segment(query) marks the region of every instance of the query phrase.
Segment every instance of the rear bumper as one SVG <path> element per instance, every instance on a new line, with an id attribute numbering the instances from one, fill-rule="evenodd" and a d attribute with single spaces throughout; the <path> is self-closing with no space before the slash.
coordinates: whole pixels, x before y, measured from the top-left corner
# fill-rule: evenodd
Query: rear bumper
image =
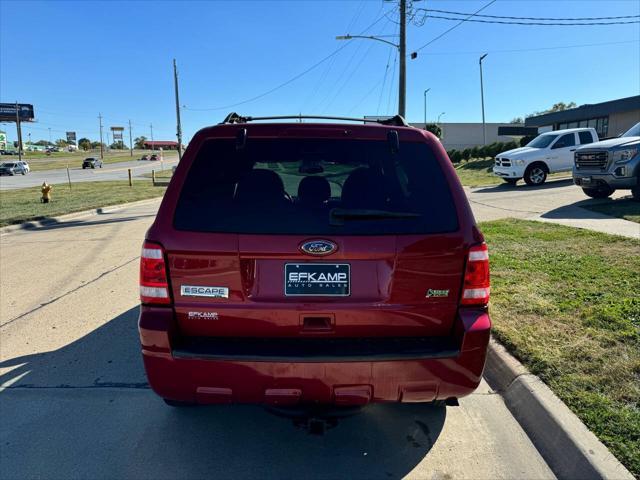
<path id="1" fill-rule="evenodd" d="M 369 349 L 365 355 L 355 356 L 344 355 L 309 357 L 293 351 L 284 351 L 271 358 L 230 349 L 224 350 L 200 343 L 196 346 L 172 340 L 175 326 L 172 309 L 142 306 L 139 325 L 144 363 L 150 385 L 159 396 L 173 400 L 202 403 L 259 403 L 277 405 L 291 405 L 299 403 L 332 403 L 340 405 L 361 405 L 371 402 L 429 402 L 453 397 L 458 398 L 472 393 L 480 382 L 484 366 L 490 331 L 490 318 L 484 311 L 464 311 L 459 317 L 454 341 L 447 343 L 439 351 L 434 344 L 424 348 L 415 347 L 413 358 L 405 352 L 388 351 L 383 355 Z"/>

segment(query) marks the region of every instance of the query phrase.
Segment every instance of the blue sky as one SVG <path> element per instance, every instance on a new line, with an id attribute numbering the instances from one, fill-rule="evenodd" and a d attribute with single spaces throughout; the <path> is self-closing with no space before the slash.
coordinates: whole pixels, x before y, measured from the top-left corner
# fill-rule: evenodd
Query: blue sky
<path id="1" fill-rule="evenodd" d="M 253 115 L 317 113 L 359 116 L 392 113 L 397 107 L 397 64 L 393 78 L 396 50 L 382 43 L 365 40 L 335 41 L 335 35 L 357 34 L 379 19 L 366 34 L 397 35 L 395 2 L 376 0 L 330 1 L 228 1 L 173 2 L 167 1 L 98 2 L 14 1 L 0 0 L 0 101 L 34 103 L 38 122 L 24 127 L 33 140 L 48 139 L 49 127 L 55 140 L 71 129 L 94 140 L 98 135 L 98 112 L 103 113 L 105 127 L 133 122 L 133 135 L 149 135 L 149 124 L 153 122 L 155 139 L 175 139 L 175 113 L 171 61 L 176 57 L 180 73 L 183 126 L 186 141 L 202 126 L 218 122 L 230 111 Z M 427 112 L 430 122 L 440 113 L 444 122 L 472 122 L 481 120 L 478 56 L 488 51 L 484 64 L 486 117 L 489 122 L 507 121 L 562 101 L 583 104 L 640 94 L 640 24 L 568 27 L 503 25 L 466 22 L 419 52 L 418 59 L 407 61 L 407 116 L 410 121 L 423 121 L 423 90 L 429 87 Z M 595 17 L 640 14 L 640 1 L 496 1 L 481 14 L 535 17 Z M 424 25 L 408 25 L 407 51 L 412 52 L 455 24 L 447 20 L 427 19 Z M 414 2 L 414 6 L 473 13 L 489 1 L 429 1 Z M 295 81 L 259 99 L 238 106 L 215 109 L 256 97 L 299 74 L 341 47 L 345 48 Z M 553 49 L 557 47 L 617 42 L 632 42 L 574 48 Z M 2 125 L 12 139 L 16 137 L 13 124 Z"/>

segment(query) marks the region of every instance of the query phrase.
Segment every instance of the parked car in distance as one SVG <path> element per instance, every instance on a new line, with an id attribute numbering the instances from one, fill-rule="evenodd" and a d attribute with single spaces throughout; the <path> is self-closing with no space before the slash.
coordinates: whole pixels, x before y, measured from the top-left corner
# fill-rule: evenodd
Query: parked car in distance
<path id="1" fill-rule="evenodd" d="M 617 189 L 630 190 L 634 199 L 640 201 L 640 121 L 619 137 L 602 141 L 578 148 L 575 152 L 573 174 L 574 183 L 582 188 L 586 195 L 593 198 L 607 198 Z"/>
<path id="2" fill-rule="evenodd" d="M 152 154 L 149 158 L 149 160 L 153 161 L 157 161 L 158 160 L 158 156 L 156 154 Z"/>
<path id="3" fill-rule="evenodd" d="M 488 251 L 456 174 L 439 140 L 429 132 L 408 126 L 401 117 L 373 123 L 299 123 L 297 116 L 288 123 L 267 123 L 230 115 L 226 123 L 202 129 L 194 136 L 169 185 L 155 219 L 145 237 L 141 254 L 139 331 L 146 374 L 152 389 L 170 405 L 238 402 L 277 405 L 331 404 L 358 407 L 372 402 L 451 402 L 473 392 L 481 380 L 491 326 L 487 308 L 490 288 Z M 311 174 L 303 165 L 313 165 Z"/>
<path id="4" fill-rule="evenodd" d="M 103 161 L 99 158 L 93 157 L 89 157 L 84 159 L 82 165 L 82 169 L 89 168 L 95 168 L 97 167 L 102 168 Z"/>
<path id="5" fill-rule="evenodd" d="M 15 163 L 20 163 L 24 167 L 25 173 L 29 173 L 30 172 L 30 168 L 29 164 L 25 161 L 19 161 Z"/>
<path id="6" fill-rule="evenodd" d="M 11 175 L 11 176 L 19 174 L 24 175 L 28 173 L 29 169 L 28 165 L 24 162 L 15 161 L 17 162 L 5 162 L 0 165 L 0 175 Z"/>
<path id="7" fill-rule="evenodd" d="M 571 171 L 573 167 L 573 155 L 578 146 L 593 143 L 599 140 L 596 130 L 592 128 L 576 128 L 546 132 L 538 136 L 525 146 L 500 153 L 496 156 L 493 172 L 507 183 L 514 185 L 522 178 L 529 185 L 540 185 L 544 183 L 549 173 Z"/>
<path id="8" fill-rule="evenodd" d="M 13 155 L 17 156 L 18 155 L 18 151 L 14 150 L 2 150 L 0 153 L 2 155 Z"/>
<path id="9" fill-rule="evenodd" d="M 143 154 L 139 160 L 144 161 L 148 161 L 149 159 L 149 155 L 145 155 L 147 154 L 144 155 Z"/>

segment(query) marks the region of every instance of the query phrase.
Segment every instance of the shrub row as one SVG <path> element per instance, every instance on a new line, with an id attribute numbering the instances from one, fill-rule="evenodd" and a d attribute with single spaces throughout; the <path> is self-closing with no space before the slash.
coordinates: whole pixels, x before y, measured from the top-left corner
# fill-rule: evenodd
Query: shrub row
<path id="1" fill-rule="evenodd" d="M 461 150 L 452 149 L 447 152 L 452 163 L 456 164 L 461 162 L 462 160 L 467 161 L 471 159 L 491 157 L 492 158 L 504 151 L 517 148 L 520 146 L 517 142 L 514 141 L 510 142 L 495 142 L 491 144 L 483 146 L 478 146 Z"/>

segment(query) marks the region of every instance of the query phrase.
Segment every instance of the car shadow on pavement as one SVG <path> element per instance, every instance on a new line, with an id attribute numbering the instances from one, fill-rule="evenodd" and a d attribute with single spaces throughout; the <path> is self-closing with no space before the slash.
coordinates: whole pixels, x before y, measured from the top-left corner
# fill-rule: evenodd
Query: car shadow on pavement
<path id="1" fill-rule="evenodd" d="M 417 404 L 378 404 L 367 407 L 355 415 L 342 419 L 322 435 L 315 435 L 286 418 L 278 417 L 259 406 L 245 405 L 213 406 L 176 409 L 166 406 L 148 387 L 142 364 L 136 327 L 138 308 L 132 308 L 83 337 L 57 350 L 4 360 L 0 366 L 5 372 L 0 377 L 0 407 L 4 425 L 0 432 L 0 477 L 113 478 L 288 478 L 297 477 L 328 478 L 399 478 L 409 473 L 424 459 L 438 439 L 446 418 L 446 408 Z"/>
<path id="2" fill-rule="evenodd" d="M 523 190 L 536 191 L 557 188 L 572 185 L 574 181 L 570 178 L 566 179 L 560 179 L 556 180 L 550 179 L 543 184 L 538 186 L 531 186 L 527 185 L 522 182 L 517 185 L 512 185 L 505 183 L 487 187 L 481 187 L 471 190 L 475 193 L 495 193 L 511 191 L 521 191 Z"/>
<path id="3" fill-rule="evenodd" d="M 137 220 L 146 217 L 155 217 L 155 214 L 149 214 L 145 215 L 139 215 L 128 217 L 107 218 L 94 220 L 79 220 L 59 221 L 52 217 L 45 217 L 32 221 L 26 222 L 20 225 L 20 230 L 35 231 L 44 231 L 64 228 L 83 227 L 95 225 L 101 225 L 125 222 Z M 98 213 L 97 216 L 99 218 L 104 215 L 110 215 L 107 213 Z M 34 222 L 36 221 L 40 223 L 40 224 Z M 95 216 L 90 218 L 96 218 Z"/>
<path id="4" fill-rule="evenodd" d="M 541 215 L 542 218 L 549 219 L 586 219 L 605 220 L 613 218 L 609 215 L 591 210 L 587 207 L 605 205 L 610 206 L 621 205 L 625 205 L 629 204 L 635 206 L 636 202 L 633 201 L 630 196 L 613 199 L 609 198 L 603 199 L 593 199 L 587 198 L 549 211 Z"/>

